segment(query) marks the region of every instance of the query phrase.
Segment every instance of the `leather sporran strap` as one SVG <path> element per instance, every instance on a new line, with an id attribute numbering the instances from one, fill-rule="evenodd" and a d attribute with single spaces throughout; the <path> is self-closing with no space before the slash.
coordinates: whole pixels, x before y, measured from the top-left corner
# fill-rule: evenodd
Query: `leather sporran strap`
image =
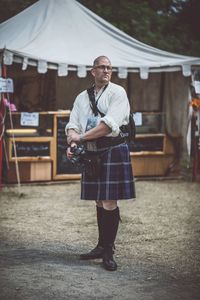
<path id="1" fill-rule="evenodd" d="M 104 114 L 98 109 L 97 105 L 98 101 L 103 93 L 107 87 L 109 85 L 105 85 L 102 92 L 96 101 L 94 91 L 94 86 L 88 89 L 87 90 L 88 94 L 91 104 L 91 108 L 95 116 L 98 116 L 96 115 L 100 114 L 102 118 L 103 117 L 106 115 Z"/>
<path id="2" fill-rule="evenodd" d="M 96 101 L 94 93 L 94 87 L 90 87 L 92 88 L 87 89 L 88 95 L 90 100 L 91 108 L 95 116 L 99 115 L 98 114 L 98 109 L 96 103 Z"/>

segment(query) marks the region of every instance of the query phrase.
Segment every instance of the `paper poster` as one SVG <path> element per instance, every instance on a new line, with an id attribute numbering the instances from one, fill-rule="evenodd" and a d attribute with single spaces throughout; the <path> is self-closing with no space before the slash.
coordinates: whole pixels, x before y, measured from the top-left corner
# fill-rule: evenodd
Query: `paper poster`
<path id="1" fill-rule="evenodd" d="M 6 78 L 8 79 L 0 77 L 0 93 L 13 93 L 14 90 L 13 85 L 13 80 L 10 78 Z"/>
<path id="2" fill-rule="evenodd" d="M 194 81 L 195 92 L 196 94 L 200 94 L 200 81 Z"/>
<path id="3" fill-rule="evenodd" d="M 35 127 L 39 126 L 39 113 L 35 113 L 34 111 L 34 113 L 22 112 L 21 114 L 20 125 L 23 126 L 35 126 Z"/>
<path id="4" fill-rule="evenodd" d="M 137 126 L 141 126 L 142 124 L 142 113 L 138 112 L 134 113 L 133 115 L 136 127 Z"/>

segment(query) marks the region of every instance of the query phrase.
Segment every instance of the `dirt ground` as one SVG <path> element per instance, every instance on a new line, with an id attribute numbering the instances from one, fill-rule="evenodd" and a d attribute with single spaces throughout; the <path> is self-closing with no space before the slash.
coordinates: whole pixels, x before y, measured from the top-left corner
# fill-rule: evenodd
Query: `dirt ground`
<path id="1" fill-rule="evenodd" d="M 118 264 L 118 270 L 114 272 L 105 271 L 101 265 L 101 260 L 87 261 L 79 261 L 79 254 L 92 248 L 96 243 L 97 228 L 96 224 L 95 207 L 93 202 L 79 200 L 80 186 L 79 182 L 45 185 L 23 185 L 19 191 L 17 186 L 3 187 L 0 194 L 0 300 L 34 300 L 91 299 L 172 300 L 187 300 L 200 299 L 200 184 L 181 180 L 172 180 L 170 181 L 136 181 L 137 200 L 133 201 L 119 201 L 122 221 L 120 225 L 116 243 L 116 260 Z"/>

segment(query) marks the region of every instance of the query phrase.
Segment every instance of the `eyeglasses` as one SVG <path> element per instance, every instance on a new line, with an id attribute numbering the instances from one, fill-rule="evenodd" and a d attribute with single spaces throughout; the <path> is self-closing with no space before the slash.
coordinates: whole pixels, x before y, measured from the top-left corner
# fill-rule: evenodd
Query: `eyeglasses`
<path id="1" fill-rule="evenodd" d="M 103 70 L 103 71 L 107 69 L 108 71 L 112 71 L 112 66 L 108 65 L 97 65 L 99 66 L 95 66 L 94 69 L 99 68 L 97 69 Z"/>

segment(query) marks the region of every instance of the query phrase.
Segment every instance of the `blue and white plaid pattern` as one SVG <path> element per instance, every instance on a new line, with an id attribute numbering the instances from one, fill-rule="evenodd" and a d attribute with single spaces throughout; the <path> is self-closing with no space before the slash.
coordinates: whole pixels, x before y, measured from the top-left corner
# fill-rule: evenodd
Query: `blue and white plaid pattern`
<path id="1" fill-rule="evenodd" d="M 101 157 L 102 161 L 102 166 L 99 178 L 88 178 L 84 171 L 82 175 L 81 192 L 81 199 L 88 200 L 117 200 L 130 199 L 135 198 L 135 191 L 134 180 L 128 146 L 126 143 L 111 147 L 104 152 Z"/>

